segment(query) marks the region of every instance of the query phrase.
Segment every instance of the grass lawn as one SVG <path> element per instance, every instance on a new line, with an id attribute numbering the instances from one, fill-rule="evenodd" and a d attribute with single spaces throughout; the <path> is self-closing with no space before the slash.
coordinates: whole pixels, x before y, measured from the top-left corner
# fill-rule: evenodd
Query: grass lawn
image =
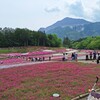
<path id="1" fill-rule="evenodd" d="M 88 89 L 91 88 L 95 81 L 95 77 L 97 76 L 100 77 L 100 65 L 94 64 L 87 64 L 75 62 L 63 62 L 61 61 L 59 62 L 36 64 L 28 66 L 19 67 L 13 68 L 4 69 L 0 69 L 0 100 L 72 100 L 70 99 L 83 93 L 89 92 L 88 91 Z M 52 97 L 53 93 L 59 93 L 60 95 L 60 97 L 56 99 L 57 98 Z M 100 87 L 100 82 L 98 82 L 97 87 L 97 88 Z"/>
<path id="2" fill-rule="evenodd" d="M 46 49 L 57 50 L 65 50 L 67 48 L 60 47 L 56 48 L 58 47 L 50 47 L 36 46 L 31 46 L 23 47 L 25 46 L 21 47 L 14 47 L 4 48 L 0 48 L 0 54 L 1 54 L 5 53 L 3 54 L 10 53 L 15 53 L 13 52 L 17 53 L 15 52 L 20 53 L 24 53 L 29 52 L 36 51 L 40 50 L 38 51 Z"/>

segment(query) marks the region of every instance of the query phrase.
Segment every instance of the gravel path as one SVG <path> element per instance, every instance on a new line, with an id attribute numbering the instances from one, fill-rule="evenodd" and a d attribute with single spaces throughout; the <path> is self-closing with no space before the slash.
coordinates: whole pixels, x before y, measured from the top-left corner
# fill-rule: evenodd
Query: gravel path
<path id="1" fill-rule="evenodd" d="M 14 64 L 4 65 L 1 64 L 0 67 L 0 69 L 7 68 L 15 67 L 22 66 L 36 64 L 45 63 L 52 62 L 56 62 L 52 59 L 51 61 L 44 61 L 32 62 L 27 62 Z M 83 57 L 80 58 L 79 56 L 78 61 L 78 62 L 89 63 L 96 64 L 96 61 L 90 61 L 92 60 L 85 61 L 87 60 L 82 60 L 82 58 L 85 58 Z M 57 57 L 58 58 L 62 58 L 61 57 Z M 55 58 L 53 59 L 56 59 L 56 57 Z M 56 60 L 56 61 L 57 61 L 58 60 Z M 72 62 L 73 62 L 73 61 L 72 60 Z"/>
<path id="2" fill-rule="evenodd" d="M 63 55 L 58 53 L 58 54 L 54 54 L 51 61 L 50 61 L 47 59 L 47 61 L 38 61 L 38 62 L 23 62 L 24 63 L 8 64 L 8 65 L 4 65 L 2 64 L 0 65 L 0 69 L 3 69 L 3 68 L 18 67 L 18 66 L 25 66 L 25 65 L 40 64 L 40 63 L 54 62 L 55 61 L 55 59 L 58 59 L 59 58 L 59 59 L 62 59 Z M 78 57 L 78 62 L 83 62 L 83 63 L 92 63 L 92 64 L 96 64 L 96 61 L 88 60 L 87 61 L 85 60 L 85 56 L 80 56 Z M 69 61 L 71 61 L 70 59 Z M 56 60 L 57 61 L 57 60 Z"/>
<path id="3" fill-rule="evenodd" d="M 16 67 L 28 65 L 37 64 L 44 63 L 55 62 L 53 61 L 43 61 L 39 62 L 32 62 L 20 63 L 16 64 L 4 65 L 0 65 L 0 69 L 7 68 Z"/>

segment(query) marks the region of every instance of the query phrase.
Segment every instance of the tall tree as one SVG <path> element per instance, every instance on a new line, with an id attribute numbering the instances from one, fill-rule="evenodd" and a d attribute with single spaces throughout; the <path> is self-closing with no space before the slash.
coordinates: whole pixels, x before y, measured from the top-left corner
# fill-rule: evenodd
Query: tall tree
<path id="1" fill-rule="evenodd" d="M 63 46 L 66 47 L 70 47 L 71 46 L 71 42 L 68 37 L 65 37 L 63 40 Z"/>

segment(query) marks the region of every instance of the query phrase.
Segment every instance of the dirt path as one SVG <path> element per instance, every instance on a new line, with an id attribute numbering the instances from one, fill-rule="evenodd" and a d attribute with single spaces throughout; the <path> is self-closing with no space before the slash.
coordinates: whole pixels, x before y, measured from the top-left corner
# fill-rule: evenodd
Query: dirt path
<path id="1" fill-rule="evenodd" d="M 84 60 L 80 60 L 77 62 L 89 63 L 93 64 L 97 64 L 96 61 L 88 61 Z"/>
<path id="2" fill-rule="evenodd" d="M 9 65 L 5 64 L 6 65 L 2 64 L 0 65 L 0 69 L 14 67 L 22 66 L 36 64 L 45 63 L 59 61 L 57 60 L 58 58 L 62 60 L 63 54 L 62 53 L 58 54 L 60 53 L 57 54 L 54 54 L 51 61 L 50 62 L 47 57 L 47 60 L 48 61 L 44 61 L 30 62 L 26 62 L 13 64 L 7 64 Z M 88 60 L 86 62 L 85 57 L 86 56 L 79 56 L 78 58 L 78 62 L 87 63 L 97 64 L 96 63 L 96 61 Z M 71 63 L 71 60 L 67 60 L 70 61 Z M 55 61 L 55 59 L 56 59 L 56 60 Z M 72 62 L 73 62 L 73 61 L 72 60 Z"/>
<path id="3" fill-rule="evenodd" d="M 0 69 L 7 68 L 16 67 L 29 65 L 36 64 L 44 63 L 55 62 L 53 61 L 43 61 L 39 62 L 32 62 L 20 63 L 14 64 L 4 65 L 0 65 Z"/>
<path id="4" fill-rule="evenodd" d="M 46 63 L 53 62 L 57 62 L 57 60 L 53 60 L 49 61 L 44 61 L 32 62 L 27 62 L 14 64 L 4 65 L 0 65 L 0 69 L 6 68 L 17 67 L 22 66 L 35 64 Z M 78 60 L 78 62 L 87 63 L 97 64 L 96 63 L 96 61 L 90 61 L 82 60 Z M 74 61 L 69 61 L 72 62 Z M 66 60 L 66 62 L 67 62 L 67 61 Z"/>

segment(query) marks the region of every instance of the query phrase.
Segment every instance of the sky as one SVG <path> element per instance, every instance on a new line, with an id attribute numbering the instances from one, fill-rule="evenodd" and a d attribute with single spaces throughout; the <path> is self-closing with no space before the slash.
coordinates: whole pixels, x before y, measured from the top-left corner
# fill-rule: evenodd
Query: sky
<path id="1" fill-rule="evenodd" d="M 60 20 L 61 20 L 66 17 L 77 18 L 85 19 L 89 21 L 96 22 L 100 22 L 100 0 L 0 0 L 0 27 L 2 28 L 6 27 L 15 28 L 28 28 L 28 29 L 37 31 L 39 28 L 44 27 L 44 28 L 51 25 Z"/>

